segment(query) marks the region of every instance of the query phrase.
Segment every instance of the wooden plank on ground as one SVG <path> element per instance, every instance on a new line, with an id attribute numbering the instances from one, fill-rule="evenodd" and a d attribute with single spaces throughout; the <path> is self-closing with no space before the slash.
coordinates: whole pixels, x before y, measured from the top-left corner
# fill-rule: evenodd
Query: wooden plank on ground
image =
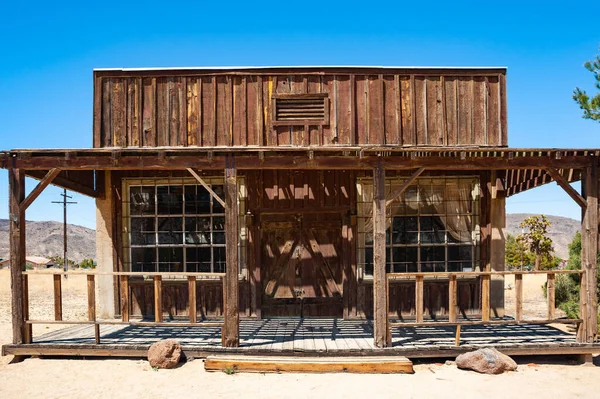
<path id="1" fill-rule="evenodd" d="M 205 370 L 210 371 L 221 371 L 232 370 L 238 372 L 284 372 L 325 373 L 338 372 L 361 373 L 414 373 L 412 362 L 408 359 L 402 356 L 366 357 L 361 356 L 357 357 L 281 357 L 277 356 L 267 357 L 255 357 L 246 355 L 244 356 L 208 356 L 205 362 Z"/>

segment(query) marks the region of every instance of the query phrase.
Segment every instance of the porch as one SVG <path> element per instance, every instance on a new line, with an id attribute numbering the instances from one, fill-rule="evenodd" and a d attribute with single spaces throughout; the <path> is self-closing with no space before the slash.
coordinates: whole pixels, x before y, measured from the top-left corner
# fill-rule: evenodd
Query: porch
<path id="1" fill-rule="evenodd" d="M 73 325 L 36 337 L 28 344 L 3 346 L 3 355 L 127 356 L 144 357 L 150 345 L 160 339 L 174 338 L 180 341 L 187 356 L 202 357 L 218 353 L 266 355 L 294 355 L 345 356 L 398 355 L 412 358 L 431 357 L 452 357 L 477 348 L 493 346 L 510 355 L 537 354 L 587 354 L 598 350 L 598 345 L 577 343 L 575 334 L 566 332 L 553 325 L 543 325 L 532 323 L 496 325 L 515 321 L 509 318 L 493 319 L 486 325 L 463 326 L 458 346 L 456 342 L 456 330 L 451 326 L 434 325 L 430 326 L 392 328 L 392 346 L 387 348 L 376 348 L 373 341 L 373 324 L 371 320 L 348 320 L 333 318 L 273 318 L 260 320 L 244 319 L 240 321 L 240 346 L 236 348 L 225 348 L 221 346 L 221 328 L 217 326 L 203 326 L 201 322 L 196 326 L 182 326 L 176 322 L 172 328 L 168 322 L 163 325 L 109 325 L 100 327 L 99 339 L 96 339 L 94 325 Z"/>

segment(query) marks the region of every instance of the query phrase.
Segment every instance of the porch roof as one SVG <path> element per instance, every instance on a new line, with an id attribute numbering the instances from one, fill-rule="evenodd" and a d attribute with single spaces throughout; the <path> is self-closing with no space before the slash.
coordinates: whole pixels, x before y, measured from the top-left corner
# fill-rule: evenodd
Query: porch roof
<path id="1" fill-rule="evenodd" d="M 483 171 L 492 170 L 505 172 L 504 188 L 508 196 L 558 180 L 568 183 L 581 180 L 581 169 L 591 165 L 598 165 L 600 149 L 477 147 L 472 146 L 456 147 L 344 146 L 317 147 L 182 147 L 124 148 L 120 147 L 85 149 L 17 149 L 0 152 L 0 169 L 25 169 L 28 176 L 40 179 L 52 168 L 79 174 L 75 184 L 65 188 L 92 196 L 100 195 L 93 187 L 97 171 L 108 170 L 183 170 L 190 168 L 205 170 L 224 170 L 226 158 L 233 155 L 237 169 L 281 169 L 370 170 L 380 163 L 387 169 L 400 170 L 409 170 L 423 167 L 427 170 Z M 68 177 L 59 175 L 53 184 L 67 186 Z"/>

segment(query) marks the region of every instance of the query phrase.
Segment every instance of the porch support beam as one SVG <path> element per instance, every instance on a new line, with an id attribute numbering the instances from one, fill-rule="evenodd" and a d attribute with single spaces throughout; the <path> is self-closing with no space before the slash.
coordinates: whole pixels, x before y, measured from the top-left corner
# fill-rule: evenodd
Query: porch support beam
<path id="1" fill-rule="evenodd" d="M 21 212 L 24 212 L 43 191 L 53 180 L 57 177 L 61 170 L 59 168 L 55 168 L 50 170 L 24 200 L 20 205 Z"/>
<path id="2" fill-rule="evenodd" d="M 555 168 L 546 168 L 547 171 L 554 180 L 583 210 L 587 207 L 587 203 L 585 199 L 581 196 Z"/>
<path id="3" fill-rule="evenodd" d="M 492 171 L 490 180 L 491 188 L 489 219 L 490 223 L 490 229 L 488 236 L 490 242 L 489 253 L 491 271 L 504 271 L 505 267 L 505 254 L 506 222 L 505 201 L 506 193 L 504 179 L 504 171 Z M 505 298 L 504 285 L 504 276 L 495 275 L 491 277 L 489 295 L 489 307 L 487 311 L 488 315 L 491 312 L 494 317 L 504 317 L 505 310 L 504 309 Z"/>
<path id="4" fill-rule="evenodd" d="M 9 212 L 11 279 L 12 307 L 12 316 L 13 344 L 20 344 L 24 343 L 24 329 L 25 325 L 24 321 L 23 280 L 22 273 L 25 269 L 25 256 L 26 252 L 25 241 L 25 212 L 21 210 L 20 204 L 25 200 L 25 174 L 23 170 L 19 169 L 9 169 Z"/>
<path id="5" fill-rule="evenodd" d="M 586 156 L 567 156 L 557 159 L 546 157 L 521 157 L 510 159 L 506 157 L 488 157 L 484 156 L 461 159 L 456 157 L 440 156 L 386 156 L 383 160 L 371 155 L 362 157 L 356 156 L 324 155 L 315 155 L 314 159 L 294 154 L 266 156 L 261 160 L 257 154 L 244 153 L 236 156 L 237 169 L 262 170 L 290 169 L 311 170 L 329 169 L 334 170 L 372 170 L 380 161 L 386 169 L 413 170 L 424 166 L 427 170 L 494 170 L 555 168 L 576 169 L 583 168 L 590 163 Z M 141 153 L 133 155 L 125 154 L 118 158 L 113 158 L 105 154 L 82 154 L 69 158 L 57 156 L 39 156 L 13 159 L 10 167 L 32 170 L 48 170 L 52 168 L 87 170 L 184 170 L 190 168 L 208 170 L 223 170 L 227 156 L 217 155 L 210 159 L 201 153 L 192 155 L 168 154 L 162 157 L 158 155 Z M 0 163 L 0 167 L 8 168 L 8 164 Z"/>
<path id="6" fill-rule="evenodd" d="M 597 161 L 596 161 L 586 168 L 582 181 L 582 189 L 587 205 L 582 211 L 582 223 L 581 230 L 582 240 L 581 261 L 583 273 L 581 277 L 580 296 L 580 313 L 582 321 L 577 332 L 577 341 L 583 343 L 593 343 L 597 332 L 598 303 L 596 294 L 597 278 L 598 229 L 598 168 Z"/>
<path id="7" fill-rule="evenodd" d="M 386 206 L 388 206 L 397 198 L 412 184 L 413 184 L 416 179 L 422 174 L 425 169 L 424 167 L 421 167 L 413 173 L 405 183 L 395 192 L 390 196 L 386 202 Z"/>
<path id="8" fill-rule="evenodd" d="M 388 321 L 386 271 L 386 217 L 385 184 L 385 170 L 380 159 L 373 172 L 373 252 L 374 256 L 373 263 L 374 327 L 374 346 L 380 348 L 392 346 L 388 334 Z"/>
<path id="9" fill-rule="evenodd" d="M 239 240 L 238 217 L 238 195 L 237 174 L 233 155 L 227 157 L 225 172 L 225 222 L 226 244 L 226 275 L 223 283 L 225 292 L 224 299 L 224 324 L 222 332 L 222 345 L 225 347 L 239 347 L 239 311 L 238 288 L 238 244 Z"/>
<path id="10" fill-rule="evenodd" d="M 187 168 L 188 172 L 208 191 L 213 198 L 217 201 L 225 208 L 226 206 L 225 202 L 220 198 L 204 180 L 191 168 Z"/>

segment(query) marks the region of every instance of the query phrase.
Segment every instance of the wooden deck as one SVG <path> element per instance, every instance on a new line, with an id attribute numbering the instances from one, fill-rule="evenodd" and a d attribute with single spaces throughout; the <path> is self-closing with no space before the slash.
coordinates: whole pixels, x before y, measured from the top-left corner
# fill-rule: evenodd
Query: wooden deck
<path id="1" fill-rule="evenodd" d="M 111 356 L 145 356 L 149 346 L 157 340 L 171 338 L 179 339 L 187 355 L 203 357 L 216 353 L 273 355 L 280 354 L 334 356 L 355 355 L 395 355 L 411 357 L 450 357 L 479 347 L 494 346 L 508 354 L 519 355 L 554 354 L 585 354 L 600 350 L 600 344 L 577 344 L 574 334 L 567 333 L 548 325 L 522 324 L 513 325 L 463 326 L 460 346 L 455 346 L 455 328 L 443 326 L 419 327 L 394 327 L 392 337 L 392 348 L 379 349 L 373 345 L 373 323 L 369 320 L 315 319 L 281 318 L 283 319 L 244 320 L 240 322 L 240 348 L 222 348 L 221 343 L 221 329 L 217 327 L 194 327 L 101 325 L 100 344 L 95 344 L 93 325 L 76 325 L 35 337 L 32 344 L 12 345 L 3 345 L 3 354 L 24 355 Z"/>

